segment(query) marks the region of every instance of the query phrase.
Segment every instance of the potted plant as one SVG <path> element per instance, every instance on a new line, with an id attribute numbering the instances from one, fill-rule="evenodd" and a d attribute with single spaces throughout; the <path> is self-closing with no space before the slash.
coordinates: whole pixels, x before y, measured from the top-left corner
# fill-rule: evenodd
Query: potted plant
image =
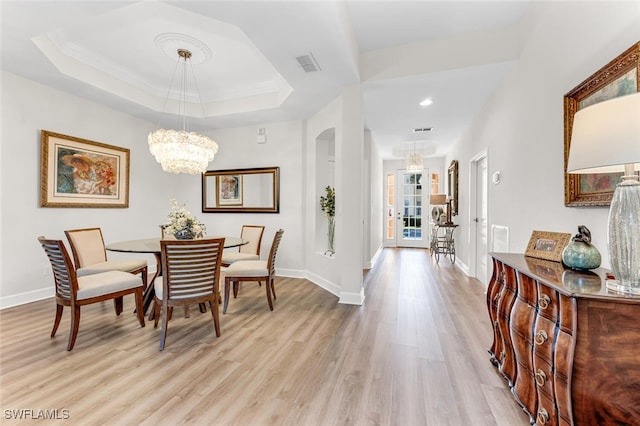
<path id="1" fill-rule="evenodd" d="M 165 224 L 161 226 L 166 234 L 174 235 L 176 239 L 185 239 L 202 238 L 205 234 L 206 230 L 206 226 L 195 218 L 191 214 L 186 208 L 186 204 L 179 205 L 175 199 L 171 199 L 171 203 L 172 205 L 170 213 L 168 215 L 169 221 Z"/>
<path id="2" fill-rule="evenodd" d="M 333 255 L 335 253 L 334 244 L 335 222 L 335 189 L 328 185 L 325 189 L 325 195 L 320 197 L 320 205 L 321 209 L 325 216 L 328 220 L 328 247 L 325 254 Z"/>

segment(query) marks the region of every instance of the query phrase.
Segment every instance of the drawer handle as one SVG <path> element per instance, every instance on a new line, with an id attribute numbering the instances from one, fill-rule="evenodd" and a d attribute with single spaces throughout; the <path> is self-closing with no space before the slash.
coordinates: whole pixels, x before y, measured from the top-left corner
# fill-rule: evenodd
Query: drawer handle
<path id="1" fill-rule="evenodd" d="M 499 280 L 503 283 L 501 284 L 505 284 L 505 279 L 506 273 L 503 271 L 501 271 L 499 275 Z"/>
<path id="2" fill-rule="evenodd" d="M 539 387 L 543 387 L 546 381 L 546 376 L 544 372 L 540 369 L 538 369 L 535 375 L 535 380 Z"/>
<path id="3" fill-rule="evenodd" d="M 540 408 L 537 415 L 538 421 L 539 423 L 544 425 L 545 423 L 546 425 L 549 420 L 549 415 L 545 408 Z"/>
<path id="4" fill-rule="evenodd" d="M 545 330 L 541 330 L 537 332 L 535 338 L 535 343 L 538 345 L 542 345 L 548 340 L 548 336 Z"/>
<path id="5" fill-rule="evenodd" d="M 506 357 L 506 353 L 504 350 L 500 352 L 500 357 L 501 361 L 505 361 L 504 360 Z"/>
<path id="6" fill-rule="evenodd" d="M 494 304 L 497 304 L 498 300 L 499 302 L 500 297 L 500 293 L 499 293 L 495 295 L 493 299 Z"/>
<path id="7" fill-rule="evenodd" d="M 545 294 L 543 294 L 539 299 L 538 304 L 541 309 L 547 309 L 549 306 L 551 302 L 551 300 L 549 296 Z"/>

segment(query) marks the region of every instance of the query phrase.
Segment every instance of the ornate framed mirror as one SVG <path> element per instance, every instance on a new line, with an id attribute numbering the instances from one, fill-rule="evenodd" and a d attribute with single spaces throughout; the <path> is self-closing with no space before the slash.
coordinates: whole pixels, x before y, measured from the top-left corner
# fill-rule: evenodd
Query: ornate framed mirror
<path id="1" fill-rule="evenodd" d="M 279 167 L 266 167 L 264 168 L 254 168 L 205 171 L 202 176 L 202 213 L 279 213 Z"/>
<path id="2" fill-rule="evenodd" d="M 450 165 L 448 169 L 448 174 L 447 195 L 451 200 L 451 213 L 453 216 L 458 215 L 458 160 L 453 160 Z"/>

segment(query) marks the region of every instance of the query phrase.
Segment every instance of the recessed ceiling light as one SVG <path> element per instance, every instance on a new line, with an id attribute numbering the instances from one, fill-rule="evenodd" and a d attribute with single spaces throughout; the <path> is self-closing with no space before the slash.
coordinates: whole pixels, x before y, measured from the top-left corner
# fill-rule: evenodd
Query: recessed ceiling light
<path id="1" fill-rule="evenodd" d="M 431 105 L 433 102 L 434 101 L 430 98 L 426 98 L 418 104 L 421 106 L 424 107 Z"/>

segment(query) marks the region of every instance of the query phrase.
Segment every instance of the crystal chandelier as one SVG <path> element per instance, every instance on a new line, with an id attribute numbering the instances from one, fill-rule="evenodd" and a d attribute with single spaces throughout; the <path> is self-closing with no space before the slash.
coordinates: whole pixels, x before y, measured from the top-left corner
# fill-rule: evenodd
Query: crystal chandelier
<path id="1" fill-rule="evenodd" d="M 423 171 L 423 157 L 422 153 L 416 153 L 416 143 L 414 139 L 413 152 L 408 154 L 406 165 L 406 170 L 409 172 L 419 172 Z"/>
<path id="2" fill-rule="evenodd" d="M 182 60 L 183 58 L 181 91 L 178 114 L 182 121 L 182 130 L 166 129 L 159 129 L 149 133 L 148 139 L 149 149 L 165 172 L 176 173 L 198 174 L 206 171 L 208 163 L 212 161 L 219 148 L 215 141 L 204 135 L 188 131 L 185 109 L 186 105 L 186 74 L 187 62 L 191 57 L 191 51 L 184 49 L 178 49 L 177 53 Z"/>

